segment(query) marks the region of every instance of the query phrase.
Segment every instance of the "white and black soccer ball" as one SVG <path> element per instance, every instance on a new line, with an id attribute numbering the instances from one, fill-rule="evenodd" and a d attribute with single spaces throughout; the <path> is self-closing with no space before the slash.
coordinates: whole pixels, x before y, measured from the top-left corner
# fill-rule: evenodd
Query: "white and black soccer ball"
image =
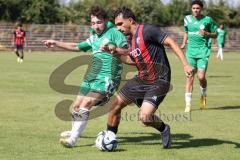
<path id="1" fill-rule="evenodd" d="M 104 148 L 102 146 L 102 142 L 105 135 L 105 132 L 107 131 L 103 131 L 99 132 L 95 141 L 95 145 L 99 150 L 104 151 Z"/>
<path id="2" fill-rule="evenodd" d="M 96 146 L 99 150 L 104 151 L 114 151 L 117 147 L 118 144 L 116 134 L 110 131 L 101 131 L 97 136 L 95 143 Z"/>

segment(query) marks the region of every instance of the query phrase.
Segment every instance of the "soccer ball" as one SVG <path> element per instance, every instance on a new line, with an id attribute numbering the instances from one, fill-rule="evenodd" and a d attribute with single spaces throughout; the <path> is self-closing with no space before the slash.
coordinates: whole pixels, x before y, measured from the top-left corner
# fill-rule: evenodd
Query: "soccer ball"
<path id="1" fill-rule="evenodd" d="M 104 139 L 105 133 L 107 131 L 103 131 L 99 132 L 95 141 L 95 145 L 99 150 L 104 151 L 104 149 L 102 145 L 103 137 Z"/>
<path id="2" fill-rule="evenodd" d="M 99 150 L 104 151 L 114 151 L 117 147 L 117 143 L 118 145 L 117 141 L 116 136 L 113 132 L 109 131 L 101 131 L 97 136 L 95 143 L 96 146 Z"/>

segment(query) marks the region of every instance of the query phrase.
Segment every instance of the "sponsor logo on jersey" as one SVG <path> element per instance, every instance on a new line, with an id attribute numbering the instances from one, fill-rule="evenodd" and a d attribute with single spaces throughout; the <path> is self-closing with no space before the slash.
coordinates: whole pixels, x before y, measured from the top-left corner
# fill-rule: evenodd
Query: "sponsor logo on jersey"
<path id="1" fill-rule="evenodd" d="M 134 58 L 138 57 L 141 53 L 141 50 L 138 48 L 136 48 L 136 49 L 130 52 L 130 55 Z"/>

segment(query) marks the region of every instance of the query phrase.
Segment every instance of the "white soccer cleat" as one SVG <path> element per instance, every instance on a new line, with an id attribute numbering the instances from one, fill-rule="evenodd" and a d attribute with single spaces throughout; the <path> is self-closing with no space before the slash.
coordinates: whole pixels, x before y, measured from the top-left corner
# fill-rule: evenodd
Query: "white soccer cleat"
<path id="1" fill-rule="evenodd" d="M 62 138 L 69 138 L 71 135 L 71 131 L 65 131 L 61 133 L 60 136 Z"/>
<path id="2" fill-rule="evenodd" d="M 19 63 L 23 63 L 23 59 L 20 58 Z"/>
<path id="3" fill-rule="evenodd" d="M 73 148 L 75 145 L 77 140 L 75 139 L 76 140 L 69 138 L 65 138 L 67 139 L 61 138 L 60 141 L 60 145 L 61 143 L 64 147 L 69 148 Z"/>
<path id="4" fill-rule="evenodd" d="M 18 57 L 17 60 L 18 64 L 20 61 L 20 57 Z"/>

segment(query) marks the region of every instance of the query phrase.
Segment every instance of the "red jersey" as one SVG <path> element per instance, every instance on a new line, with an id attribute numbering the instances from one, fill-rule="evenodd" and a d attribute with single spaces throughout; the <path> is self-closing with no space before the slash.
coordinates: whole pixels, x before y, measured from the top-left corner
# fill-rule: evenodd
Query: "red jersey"
<path id="1" fill-rule="evenodd" d="M 15 45 L 24 45 L 25 31 L 21 29 L 20 30 L 16 29 L 13 34 L 14 34 L 15 42 L 14 41 Z"/>
<path id="2" fill-rule="evenodd" d="M 153 25 L 143 24 L 145 25 L 139 25 L 134 35 L 132 35 L 130 58 L 135 62 L 138 69 L 138 77 L 148 83 L 152 83 L 156 82 L 159 78 L 161 79 L 165 79 L 169 81 L 170 81 L 171 71 L 170 67 L 163 43 L 167 36 L 167 34 L 161 31 L 161 29 Z"/>

